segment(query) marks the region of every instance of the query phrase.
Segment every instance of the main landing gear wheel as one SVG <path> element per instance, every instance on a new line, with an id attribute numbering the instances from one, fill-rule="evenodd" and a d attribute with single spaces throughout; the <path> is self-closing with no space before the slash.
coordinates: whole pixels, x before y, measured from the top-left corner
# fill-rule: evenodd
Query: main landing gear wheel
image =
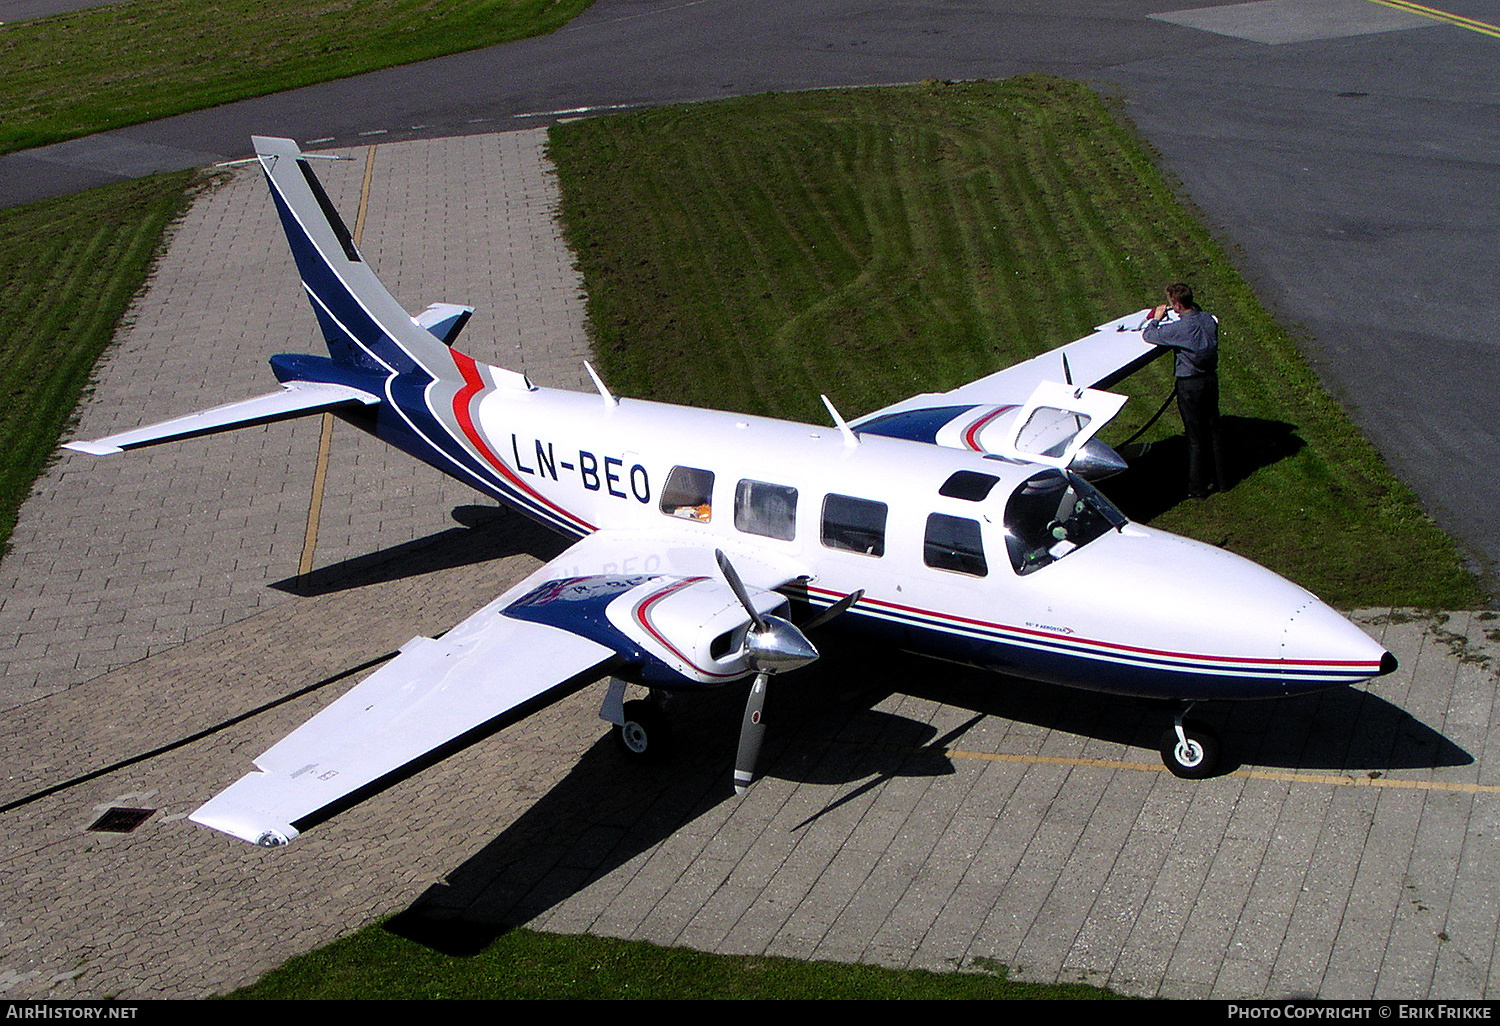
<path id="1" fill-rule="evenodd" d="M 671 731 L 668 719 L 655 704 L 647 700 L 635 700 L 623 704 L 624 722 L 614 728 L 615 739 L 622 752 L 631 759 L 646 764 L 659 764 L 669 757 L 672 745 Z"/>
<path id="2" fill-rule="evenodd" d="M 1160 750 L 1164 762 L 1169 771 L 1179 778 L 1190 779 L 1202 779 L 1212 775 L 1218 769 L 1220 758 L 1220 745 L 1218 737 L 1211 729 L 1196 723 L 1184 723 L 1168 729 L 1163 737 Z"/>

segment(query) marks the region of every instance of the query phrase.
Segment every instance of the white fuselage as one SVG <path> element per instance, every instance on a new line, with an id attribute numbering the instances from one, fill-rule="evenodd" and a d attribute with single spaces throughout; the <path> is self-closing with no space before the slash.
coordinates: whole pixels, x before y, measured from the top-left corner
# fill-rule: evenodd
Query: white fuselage
<path id="1" fill-rule="evenodd" d="M 1219 549 L 1133 523 L 1096 532 L 1082 545 L 1063 539 L 1043 566 L 1022 573 L 1008 549 L 1007 506 L 1013 494 L 1046 468 L 935 445 L 869 435 L 852 445 L 837 428 L 530 386 L 517 374 L 470 364 L 465 389 L 433 382 L 427 406 L 491 478 L 461 468 L 457 475 L 546 523 L 579 536 L 601 529 L 639 531 L 659 546 L 676 537 L 684 546 L 721 548 L 736 559 L 772 560 L 799 568 L 807 587 L 788 591 L 822 607 L 857 589 L 865 595 L 841 625 L 891 635 L 903 647 L 1071 686 L 1183 699 L 1268 697 L 1367 679 L 1380 672 L 1383 648 L 1310 593 L 1249 561 Z M 824 519 L 853 500 L 860 510 L 885 507 L 879 544 L 849 543 L 849 534 Z M 933 515 L 980 541 L 957 560 L 934 552 Z M 939 494 L 945 482 L 960 470 L 997 479 L 981 500 Z M 665 488 L 685 474 L 702 486 L 705 474 L 713 481 L 694 501 L 662 501 Z M 620 574 L 658 572 L 650 545 L 643 545 L 636 565 L 621 565 Z M 767 494 L 774 500 L 774 523 L 746 505 Z"/>

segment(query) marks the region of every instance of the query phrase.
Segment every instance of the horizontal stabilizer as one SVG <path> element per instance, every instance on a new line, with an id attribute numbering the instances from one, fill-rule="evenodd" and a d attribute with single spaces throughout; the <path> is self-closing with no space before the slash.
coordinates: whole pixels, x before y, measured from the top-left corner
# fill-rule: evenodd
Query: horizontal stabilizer
<path id="1" fill-rule="evenodd" d="M 461 332 L 475 312 L 473 307 L 447 303 L 433 303 L 414 318 L 417 324 L 426 329 L 436 337 L 447 345 L 452 346 Z"/>
<path id="2" fill-rule="evenodd" d="M 154 444 L 297 417 L 349 404 L 373 405 L 380 401 L 380 397 L 364 390 L 338 384 L 314 382 L 291 382 L 278 392 L 222 406 L 91 441 L 74 441 L 65 443 L 64 448 L 93 455 L 107 455 Z"/>

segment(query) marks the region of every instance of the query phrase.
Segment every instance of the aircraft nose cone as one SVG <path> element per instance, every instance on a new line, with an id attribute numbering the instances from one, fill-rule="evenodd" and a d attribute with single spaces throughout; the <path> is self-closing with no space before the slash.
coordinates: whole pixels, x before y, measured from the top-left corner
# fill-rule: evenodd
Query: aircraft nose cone
<path id="1" fill-rule="evenodd" d="M 1342 681 L 1354 683 L 1390 673 L 1398 667 L 1395 657 L 1344 616 L 1316 599 L 1310 598 L 1288 616 L 1283 632 L 1281 654 L 1288 671 L 1310 679 L 1321 678 L 1329 682 Z"/>

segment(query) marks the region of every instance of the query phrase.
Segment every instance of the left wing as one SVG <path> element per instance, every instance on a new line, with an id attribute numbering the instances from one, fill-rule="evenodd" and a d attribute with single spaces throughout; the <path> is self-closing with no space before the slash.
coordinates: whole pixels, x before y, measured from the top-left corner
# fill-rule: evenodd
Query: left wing
<path id="1" fill-rule="evenodd" d="M 856 432 L 888 436 L 992 454 L 1010 459 L 1066 465 L 1123 404 L 1123 398 L 1107 399 L 1104 390 L 1154 360 L 1167 350 L 1143 341 L 1142 332 L 1150 311 L 1143 310 L 1098 326 L 1092 334 L 945 393 L 923 393 L 859 418 L 849 426 Z M 1068 401 L 1062 386 L 1075 394 Z"/>
<path id="2" fill-rule="evenodd" d="M 413 638 L 393 659 L 255 760 L 256 768 L 191 814 L 198 823 L 265 846 L 281 846 L 308 827 L 614 671 L 629 671 L 654 683 L 718 684 L 751 672 L 742 641 L 748 614 L 713 567 L 713 550 L 675 536 L 600 531 L 585 538 L 440 638 Z M 747 557 L 740 560 L 754 604 L 763 615 L 784 606 L 787 599 L 771 590 L 803 574 L 798 566 Z"/>

